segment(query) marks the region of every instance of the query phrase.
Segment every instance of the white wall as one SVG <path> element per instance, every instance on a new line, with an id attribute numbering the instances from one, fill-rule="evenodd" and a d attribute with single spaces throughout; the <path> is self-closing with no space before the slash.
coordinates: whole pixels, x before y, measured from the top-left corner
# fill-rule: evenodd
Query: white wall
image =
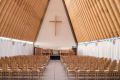
<path id="1" fill-rule="evenodd" d="M 29 55 L 33 54 L 33 44 L 29 43 L 22 41 L 24 42 L 19 41 L 12 40 L 6 38 L 2 39 L 0 37 L 0 57 L 9 56 L 23 55 Z M 14 45 L 13 42 L 13 41 L 14 41 Z M 25 43 L 26 43 L 26 44 L 25 45 Z"/>
<path id="2" fill-rule="evenodd" d="M 100 57 L 105 57 L 114 59 L 119 60 L 120 60 L 120 39 L 118 38 L 110 38 L 112 39 L 107 39 L 96 41 L 91 42 L 87 42 L 79 43 L 78 48 L 78 55 L 86 55 Z M 114 43 L 115 40 L 115 45 Z"/>
<path id="3" fill-rule="evenodd" d="M 72 46 L 76 46 L 75 42 L 70 26 L 66 13 L 62 0 L 50 0 L 50 2 L 44 18 L 39 34 L 36 42 L 35 43 L 37 46 L 37 48 L 39 44 L 39 47 L 44 48 L 60 49 L 61 48 L 72 48 Z M 56 36 L 54 35 L 55 29 L 55 23 L 52 23 L 49 21 L 54 20 L 55 16 L 57 16 L 57 20 L 62 21 L 62 23 L 58 23 L 57 26 L 57 31 Z"/>

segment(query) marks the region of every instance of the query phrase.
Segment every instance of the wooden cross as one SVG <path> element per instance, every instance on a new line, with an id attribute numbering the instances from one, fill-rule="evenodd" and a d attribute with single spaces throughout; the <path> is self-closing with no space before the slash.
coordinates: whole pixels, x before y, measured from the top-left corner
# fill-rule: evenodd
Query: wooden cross
<path id="1" fill-rule="evenodd" d="M 51 21 L 49 21 L 55 23 L 55 35 L 56 37 L 57 29 L 57 24 L 63 22 L 58 20 L 57 21 L 57 16 L 55 16 L 55 20 Z"/>

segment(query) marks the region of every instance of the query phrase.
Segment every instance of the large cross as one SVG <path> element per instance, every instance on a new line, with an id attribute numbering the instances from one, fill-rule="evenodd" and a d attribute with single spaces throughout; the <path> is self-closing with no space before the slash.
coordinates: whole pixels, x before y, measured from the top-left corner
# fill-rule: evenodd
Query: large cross
<path id="1" fill-rule="evenodd" d="M 55 23 L 55 35 L 56 37 L 57 29 L 57 25 L 58 23 L 62 23 L 62 21 L 57 20 L 57 16 L 55 16 L 55 19 L 51 21 L 49 21 Z"/>

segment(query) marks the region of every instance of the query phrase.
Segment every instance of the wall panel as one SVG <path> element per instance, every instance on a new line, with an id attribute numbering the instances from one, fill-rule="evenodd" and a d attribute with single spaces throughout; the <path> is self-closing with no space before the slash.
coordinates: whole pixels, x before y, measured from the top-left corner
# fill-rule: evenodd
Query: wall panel
<path id="1" fill-rule="evenodd" d="M 33 51 L 34 47 L 33 49 L 33 44 L 31 41 L 30 43 L 17 41 L 9 39 L 5 38 L 7 39 L 1 39 L 1 36 L 0 38 L 0 57 L 8 56 L 12 56 L 23 55 L 33 55 Z"/>
<path id="2" fill-rule="evenodd" d="M 89 56 L 102 57 L 109 58 L 113 59 L 120 60 L 120 38 L 109 38 L 111 39 L 106 39 L 97 41 L 87 42 L 80 43 L 78 46 L 78 55 L 85 55 Z"/>

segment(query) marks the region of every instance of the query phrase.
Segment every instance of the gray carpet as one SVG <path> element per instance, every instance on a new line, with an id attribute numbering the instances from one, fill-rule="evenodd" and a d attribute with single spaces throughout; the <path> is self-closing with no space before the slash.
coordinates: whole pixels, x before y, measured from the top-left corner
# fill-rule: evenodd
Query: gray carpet
<path id="1" fill-rule="evenodd" d="M 58 60 L 51 60 L 47 67 L 47 68 L 44 74 L 44 79 L 42 80 L 67 80 L 66 74 L 64 70 L 64 68 L 60 61 Z"/>

